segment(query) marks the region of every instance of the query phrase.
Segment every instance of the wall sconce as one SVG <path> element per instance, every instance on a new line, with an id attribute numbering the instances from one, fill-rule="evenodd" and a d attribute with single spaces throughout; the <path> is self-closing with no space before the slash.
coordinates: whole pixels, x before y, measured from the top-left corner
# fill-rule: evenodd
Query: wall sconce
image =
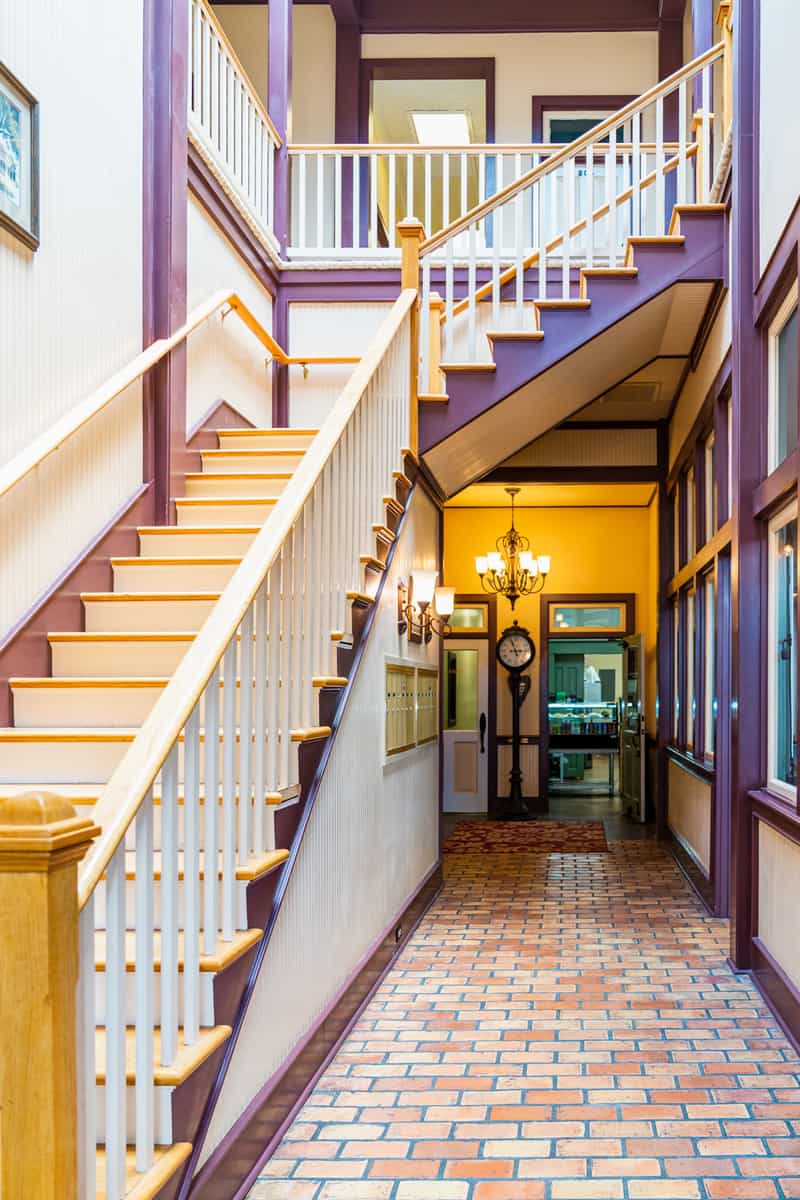
<path id="1" fill-rule="evenodd" d="M 452 615 L 455 599 L 455 589 L 436 585 L 438 571 L 417 569 L 411 572 L 408 584 L 401 579 L 398 583 L 398 633 L 407 634 L 409 642 L 420 644 L 430 642 L 434 634 L 443 638 L 449 631 L 448 618 Z"/>

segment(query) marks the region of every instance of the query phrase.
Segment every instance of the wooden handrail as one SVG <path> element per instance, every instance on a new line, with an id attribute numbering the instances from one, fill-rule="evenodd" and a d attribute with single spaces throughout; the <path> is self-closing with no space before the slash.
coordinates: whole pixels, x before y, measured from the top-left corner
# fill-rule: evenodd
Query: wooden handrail
<path id="1" fill-rule="evenodd" d="M 402 290 L 291 479 L 176 670 L 143 723 L 135 739 L 101 793 L 93 815 L 103 832 L 84 862 L 79 877 L 79 905 L 82 909 L 97 885 L 232 638 L 277 557 L 317 479 L 394 338 L 418 301 L 416 289 Z"/>
<path id="2" fill-rule="evenodd" d="M 488 214 L 525 190 L 534 182 L 544 177 L 612 131 L 638 112 L 647 107 L 660 96 L 672 90 L 683 81 L 692 77 L 700 68 L 722 56 L 725 48 L 724 42 L 719 42 L 707 51 L 666 78 L 573 141 L 491 197 L 488 198 L 435 234 L 421 243 L 420 258 L 430 254 Z"/>
<path id="3" fill-rule="evenodd" d="M 225 304 L 236 314 L 275 360 L 284 365 L 353 364 L 360 360 L 355 357 L 341 357 L 289 356 L 262 325 L 235 291 L 221 290 L 193 310 L 185 323 L 168 338 L 156 340 L 128 364 L 57 421 L 0 469 L 0 498 L 10 491 L 125 390 L 139 379 Z"/>
<path id="4" fill-rule="evenodd" d="M 270 131 L 277 147 L 283 146 L 283 140 L 269 115 L 240 59 L 218 19 L 205 0 L 198 0 L 206 18 L 213 26 L 217 35 L 224 45 L 230 56 L 236 68 L 249 88 L 252 100 Z"/>

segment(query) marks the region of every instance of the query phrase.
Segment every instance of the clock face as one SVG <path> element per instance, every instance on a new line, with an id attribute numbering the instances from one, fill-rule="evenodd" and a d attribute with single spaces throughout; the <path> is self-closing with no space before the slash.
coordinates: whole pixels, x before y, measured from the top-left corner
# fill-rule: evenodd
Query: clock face
<path id="1" fill-rule="evenodd" d="M 512 628 L 503 634 L 498 645 L 497 655 L 500 661 L 506 669 L 514 671 L 524 670 L 533 661 L 535 650 L 532 642 L 526 631 Z"/>

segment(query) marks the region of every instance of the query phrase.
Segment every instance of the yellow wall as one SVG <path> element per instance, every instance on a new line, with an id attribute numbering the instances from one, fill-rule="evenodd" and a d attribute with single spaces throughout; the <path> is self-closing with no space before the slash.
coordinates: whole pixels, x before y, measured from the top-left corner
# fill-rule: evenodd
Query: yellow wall
<path id="1" fill-rule="evenodd" d="M 652 533 L 657 531 L 656 504 L 648 508 L 526 508 L 517 511 L 517 526 L 531 541 L 535 553 L 550 554 L 553 563 L 546 590 L 552 594 L 587 593 L 635 593 L 638 628 L 647 638 L 648 730 L 655 731 L 655 656 L 657 576 L 657 545 L 651 546 Z M 509 514 L 506 508 L 449 508 L 445 509 L 444 582 L 459 592 L 473 593 L 481 589 L 474 568 L 474 555 L 494 549 L 495 540 L 509 528 Z M 521 714 L 522 733 L 539 734 L 538 660 L 533 670 L 533 686 Z M 513 615 L 531 631 L 538 648 L 540 596 L 521 598 Z M 510 732 L 510 715 L 504 677 L 498 688 L 498 732 Z M 509 602 L 498 598 L 498 633 L 513 620 Z"/>

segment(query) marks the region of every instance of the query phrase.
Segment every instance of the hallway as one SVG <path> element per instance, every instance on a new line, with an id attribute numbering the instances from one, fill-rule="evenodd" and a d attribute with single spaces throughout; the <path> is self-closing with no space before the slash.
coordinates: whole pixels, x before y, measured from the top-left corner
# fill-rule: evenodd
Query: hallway
<path id="1" fill-rule="evenodd" d="M 445 856 L 445 887 L 250 1192 L 249 1200 L 644 1200 L 800 1198 L 800 1063 L 748 977 L 735 977 L 726 965 L 728 923 L 706 917 L 667 853 L 651 841 L 610 841 L 608 854 Z"/>

